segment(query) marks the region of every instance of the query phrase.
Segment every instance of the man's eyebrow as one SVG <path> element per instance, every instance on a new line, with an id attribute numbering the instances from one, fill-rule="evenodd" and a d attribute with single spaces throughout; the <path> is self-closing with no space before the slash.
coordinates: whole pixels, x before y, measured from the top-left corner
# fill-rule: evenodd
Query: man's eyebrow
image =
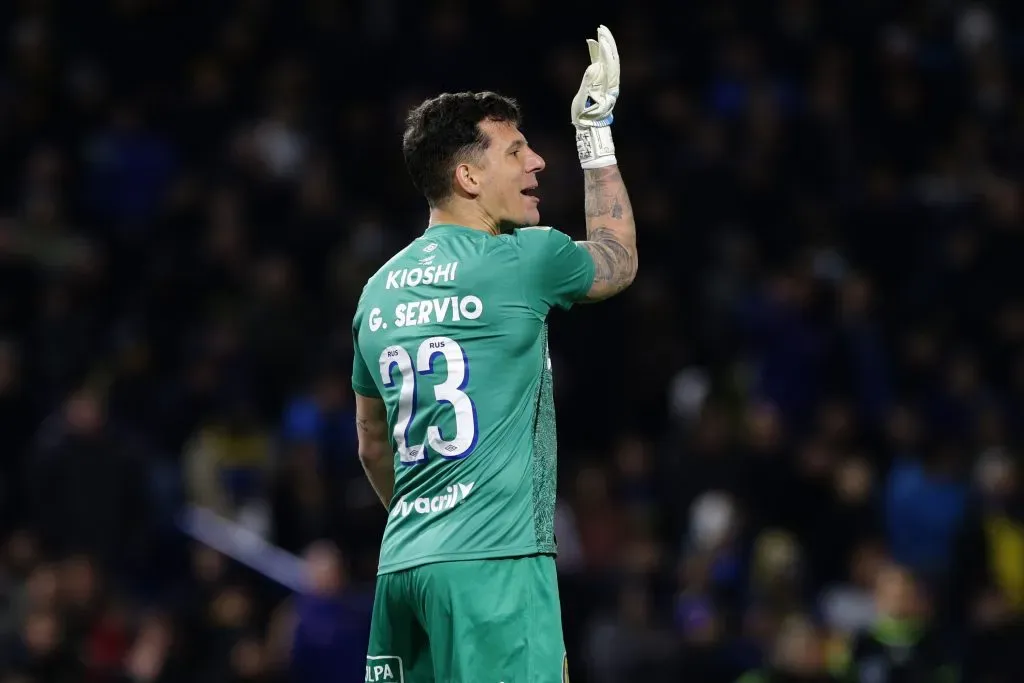
<path id="1" fill-rule="evenodd" d="M 517 139 L 511 143 L 506 152 L 511 152 L 516 150 L 526 145 L 525 139 Z"/>

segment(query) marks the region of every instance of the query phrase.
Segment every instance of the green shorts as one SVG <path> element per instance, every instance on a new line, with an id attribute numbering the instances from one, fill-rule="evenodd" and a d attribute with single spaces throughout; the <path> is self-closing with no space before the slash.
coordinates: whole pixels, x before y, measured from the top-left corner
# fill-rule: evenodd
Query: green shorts
<path id="1" fill-rule="evenodd" d="M 540 555 L 519 558 L 440 562 L 378 576 L 364 681 L 378 683 L 561 683 L 568 680 L 554 557 Z"/>

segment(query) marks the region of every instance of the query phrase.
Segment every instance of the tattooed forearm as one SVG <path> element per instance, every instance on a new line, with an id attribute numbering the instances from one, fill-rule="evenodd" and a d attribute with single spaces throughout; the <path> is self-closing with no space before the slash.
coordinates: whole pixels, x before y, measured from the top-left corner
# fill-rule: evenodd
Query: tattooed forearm
<path id="1" fill-rule="evenodd" d="M 616 166 L 601 168 L 584 171 L 585 189 L 585 214 L 588 219 L 610 216 L 616 220 L 622 219 L 627 213 L 631 220 L 632 214 L 632 208 L 619 171 Z"/>
<path id="2" fill-rule="evenodd" d="M 587 226 L 587 241 L 580 243 L 592 255 L 595 266 L 594 283 L 586 300 L 595 301 L 607 298 L 623 290 L 632 283 L 638 269 L 635 229 L 632 206 L 620 173 L 616 165 L 604 168 L 585 170 L 585 210 Z"/>

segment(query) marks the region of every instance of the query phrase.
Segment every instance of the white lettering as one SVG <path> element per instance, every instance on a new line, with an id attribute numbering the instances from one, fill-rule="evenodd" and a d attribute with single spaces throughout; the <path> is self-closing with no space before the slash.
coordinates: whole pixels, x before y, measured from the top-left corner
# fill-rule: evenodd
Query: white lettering
<path id="1" fill-rule="evenodd" d="M 435 316 L 435 320 L 439 323 L 445 321 L 448 307 L 450 302 L 448 298 L 443 299 L 436 299 L 432 300 L 432 303 Z"/>
<path id="2" fill-rule="evenodd" d="M 379 308 L 372 308 L 368 317 L 368 324 L 370 331 L 374 332 L 380 329 L 382 323 L 381 312 Z"/>
<path id="3" fill-rule="evenodd" d="M 404 517 L 408 515 L 411 510 L 412 506 L 411 504 L 407 503 L 403 497 L 395 504 L 390 516 L 399 516 Z"/>
<path id="4" fill-rule="evenodd" d="M 459 483 L 446 487 L 446 493 L 431 497 L 420 497 L 410 501 L 403 497 L 394 503 L 390 514 L 390 518 L 404 518 L 415 512 L 420 515 L 440 513 L 453 508 L 459 503 L 466 499 L 475 486 L 475 482 Z"/>
<path id="5" fill-rule="evenodd" d="M 454 281 L 458 262 L 450 262 L 445 264 L 433 265 L 428 265 L 424 268 L 416 267 L 409 269 L 401 269 L 389 271 L 387 275 L 385 289 L 413 287 L 423 284 L 428 285 Z"/>
<path id="6" fill-rule="evenodd" d="M 448 282 L 454 269 L 455 264 L 450 262 L 442 265 L 436 266 L 435 282 L 441 282 L 443 277 L 444 282 Z"/>
<path id="7" fill-rule="evenodd" d="M 394 673 L 389 664 L 382 665 L 366 665 L 365 681 L 368 683 L 373 683 L 396 680 Z"/>
<path id="8" fill-rule="evenodd" d="M 473 295 L 471 295 L 462 299 L 459 304 L 460 311 L 463 317 L 472 320 L 479 318 L 482 312 L 483 305 L 480 299 Z"/>
<path id="9" fill-rule="evenodd" d="M 416 319 L 418 311 L 418 308 L 422 302 L 418 301 L 413 301 L 408 304 L 406 308 L 405 322 L 405 326 L 414 326 L 416 323 Z"/>
<path id="10" fill-rule="evenodd" d="M 373 664 L 367 663 L 365 667 L 365 683 L 374 683 L 392 681 L 400 681 L 400 676 L 396 676 L 396 671 L 389 663 L 379 664 Z M 401 658 L 389 656 L 387 657 L 369 657 L 366 659 L 378 661 L 384 659 L 395 661 L 397 665 L 397 671 L 401 675 L 402 667 Z"/>
<path id="11" fill-rule="evenodd" d="M 448 322 L 450 312 L 451 322 L 459 322 L 464 319 L 473 320 L 480 318 L 483 313 L 484 305 L 481 299 L 473 294 L 465 297 L 452 296 L 439 299 L 420 300 L 399 304 L 395 307 L 395 326 L 400 327 L 422 325 L 434 323 L 438 324 Z M 370 325 L 373 330 L 378 329 L 384 325 L 379 319 L 379 309 L 375 309 L 377 317 L 376 322 L 371 311 Z"/>

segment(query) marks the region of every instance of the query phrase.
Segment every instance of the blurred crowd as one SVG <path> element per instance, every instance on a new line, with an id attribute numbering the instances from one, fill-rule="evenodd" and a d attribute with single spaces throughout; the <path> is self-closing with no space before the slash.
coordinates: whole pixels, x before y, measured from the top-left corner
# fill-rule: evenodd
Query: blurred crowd
<path id="1" fill-rule="evenodd" d="M 534 0 L 403 2 L 399 0 L 111 0 L 77 3 L 11 0 L 0 7 L 0 683 L 253 683 L 360 680 L 377 549 L 385 517 L 357 462 L 350 389 L 351 317 L 362 282 L 425 225 L 426 209 L 403 173 L 399 141 L 407 108 L 440 90 L 492 89 L 517 97 L 525 109 L 524 131 L 549 164 L 540 179 L 544 222 L 583 237 L 582 183 L 567 113 L 587 60 L 583 42 L 600 22 L 611 26 L 621 47 L 623 91 L 615 123 L 619 158 L 636 212 L 643 266 L 633 287 L 616 300 L 552 317 L 552 342 L 560 431 L 559 565 L 571 677 L 575 683 L 676 682 L 1010 683 L 1024 670 L 1024 503 L 1019 457 L 1024 427 L 1024 195 L 1024 101 L 1015 87 L 1024 65 L 1024 4 L 953 0 L 591 1 L 584 17 Z M 175 515 L 188 501 L 208 508 L 308 561 L 304 587 L 297 594 L 181 533 Z"/>

